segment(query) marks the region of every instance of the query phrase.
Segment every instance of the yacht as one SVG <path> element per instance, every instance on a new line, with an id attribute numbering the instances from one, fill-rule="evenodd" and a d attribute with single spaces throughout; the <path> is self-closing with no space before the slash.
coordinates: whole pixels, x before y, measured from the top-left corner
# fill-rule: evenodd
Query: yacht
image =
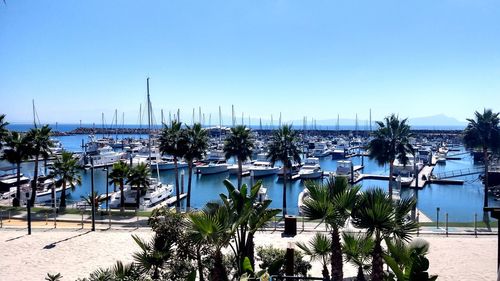
<path id="1" fill-rule="evenodd" d="M 299 172 L 300 178 L 303 179 L 317 179 L 322 177 L 323 176 L 323 172 L 320 167 L 319 160 L 319 159 L 314 157 L 310 157 L 306 159 L 304 164 L 301 168 Z"/>
<path id="2" fill-rule="evenodd" d="M 329 150 L 326 142 L 317 142 L 316 144 L 315 142 L 314 148 L 311 154 L 312 154 L 313 157 L 325 157 L 331 154 L 331 150 Z"/>
<path id="3" fill-rule="evenodd" d="M 405 166 L 397 159 L 394 161 L 393 167 L 393 173 L 396 175 L 410 173 L 414 173 L 416 168 L 417 171 L 419 171 L 423 168 L 424 164 L 417 158 L 417 160 L 416 161 L 414 156 L 410 154 L 407 155 L 408 160 Z"/>
<path id="4" fill-rule="evenodd" d="M 348 160 L 338 160 L 337 163 L 336 175 L 348 175 L 351 173 L 353 166 L 352 161 Z"/>
<path id="5" fill-rule="evenodd" d="M 278 167 L 273 167 L 270 162 L 260 161 L 255 161 L 248 169 L 253 175 L 255 177 L 263 177 L 267 176 L 276 175 L 278 172 L 280 168 Z"/>
<path id="6" fill-rule="evenodd" d="M 226 172 L 228 171 L 229 164 L 225 163 L 219 163 L 209 162 L 211 163 L 201 165 L 196 167 L 197 173 L 204 175 L 214 174 Z"/>
<path id="7" fill-rule="evenodd" d="M 162 171 L 165 170 L 171 170 L 175 169 L 175 164 L 172 156 L 163 156 L 158 160 L 152 160 L 152 167 L 154 167 L 158 164 L 158 170 Z M 178 160 L 177 162 L 177 166 L 179 169 L 184 168 L 188 166 L 188 163 L 182 160 Z"/>
<path id="8" fill-rule="evenodd" d="M 173 191 L 173 185 L 164 185 L 154 177 L 149 179 L 150 184 L 144 195 L 140 199 L 140 206 L 145 208 L 149 208 L 165 200 L 170 197 Z M 124 188 L 124 202 L 125 206 L 136 206 L 137 202 L 136 200 L 137 192 L 136 188 L 132 189 L 130 185 L 126 185 Z M 121 192 L 117 191 L 112 194 L 110 200 L 109 204 L 110 208 L 120 208 L 121 198 Z"/>

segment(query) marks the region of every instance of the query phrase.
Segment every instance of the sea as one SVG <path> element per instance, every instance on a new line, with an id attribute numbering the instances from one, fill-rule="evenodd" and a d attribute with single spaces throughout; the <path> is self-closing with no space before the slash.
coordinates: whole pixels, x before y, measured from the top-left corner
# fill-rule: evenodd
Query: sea
<path id="1" fill-rule="evenodd" d="M 446 213 L 450 222 L 473 222 L 476 214 L 479 220 L 483 218 L 483 212 L 482 208 L 484 192 L 482 183 L 478 175 L 462 176 L 454 179 L 465 181 L 463 185 L 429 184 L 419 191 L 403 188 L 400 196 L 414 196 L 414 192 L 418 192 L 418 200 L 417 207 L 421 213 L 433 220 L 437 219 L 439 207 L 439 217 L 444 218 Z M 225 173 L 211 175 L 201 175 L 193 174 L 192 181 L 192 207 L 201 209 L 207 202 L 219 200 L 219 194 L 227 192 L 223 182 L 226 178 L 236 183 L 236 176 Z M 267 190 L 267 196 L 272 199 L 271 208 L 282 208 L 282 194 L 283 188 L 282 181 L 275 176 L 258 179 L 243 177 L 243 184 L 252 184 L 261 179 Z M 470 168 L 475 166 L 472 156 L 461 147 L 459 151 L 450 151 L 449 155 L 459 154 L 460 160 L 447 160 L 445 164 L 437 164 L 434 169 L 434 173 Z M 292 214 L 298 214 L 298 198 L 304 187 L 304 182 L 300 180 L 289 182 L 287 189 L 287 213 Z M 69 202 L 77 202 L 90 193 L 91 180 L 90 171 L 81 169 L 82 184 L 74 189 L 69 196 Z M 363 161 L 364 167 L 363 173 L 383 175 L 388 175 L 388 165 L 381 166 L 367 157 L 352 157 L 353 165 L 360 165 Z M 74 152 L 81 152 L 82 141 L 87 141 L 87 135 L 57 136 L 65 149 Z M 94 169 L 94 180 L 95 190 L 100 194 L 106 193 L 106 187 L 110 192 L 116 189 L 113 185 L 107 185 L 106 171 L 102 169 Z M 377 187 L 388 190 L 388 181 L 378 180 L 364 180 L 360 183 L 362 190 Z M 320 159 L 321 168 L 325 171 L 335 171 L 337 167 L 337 161 L 328 156 Z M 163 184 L 174 184 L 174 171 L 160 171 L 159 177 Z M 22 172 L 28 176 L 33 176 L 33 163 L 23 163 Z M 75 124 L 67 125 L 58 125 L 58 131 L 69 131 L 80 126 Z M 23 131 L 28 130 L 31 125 L 10 125 L 9 129 Z M 184 169 L 184 182 L 181 186 L 187 191 L 187 169 Z M 145 138 L 145 135 L 118 135 L 118 138 L 130 137 Z M 12 165 L 4 161 L 0 161 L 0 167 Z M 498 205 L 497 201 L 490 197 L 490 205 Z M 43 174 L 49 172 L 42 164 L 41 169 Z M 129 128 L 136 128 L 134 124 Z M 157 176 L 155 171 L 152 176 Z"/>

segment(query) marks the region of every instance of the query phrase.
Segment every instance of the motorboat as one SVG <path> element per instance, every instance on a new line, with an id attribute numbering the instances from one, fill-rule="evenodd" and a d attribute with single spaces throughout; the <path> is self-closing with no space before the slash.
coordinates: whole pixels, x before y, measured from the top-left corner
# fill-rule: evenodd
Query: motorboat
<path id="1" fill-rule="evenodd" d="M 219 163 L 209 162 L 211 163 L 201 165 L 196 167 L 197 173 L 204 175 L 214 174 L 223 173 L 228 171 L 229 164 L 225 163 Z"/>
<path id="2" fill-rule="evenodd" d="M 304 164 L 300 169 L 299 174 L 301 179 L 317 179 L 322 177 L 323 176 L 323 172 L 321 169 L 319 162 L 319 158 L 314 157 L 310 157 L 305 160 Z"/>
<path id="3" fill-rule="evenodd" d="M 331 151 L 328 147 L 326 142 L 317 142 L 316 144 L 315 142 L 314 148 L 312 151 L 311 155 L 314 157 L 325 157 L 331 154 Z"/>
<path id="4" fill-rule="evenodd" d="M 348 175 L 352 172 L 353 166 L 353 165 L 352 161 L 348 160 L 338 160 L 337 163 L 336 175 Z"/>
<path id="5" fill-rule="evenodd" d="M 262 177 L 276 175 L 278 172 L 280 168 L 278 167 L 273 167 L 270 162 L 260 161 L 256 161 L 252 163 L 252 164 L 248 169 L 253 176 L 256 177 Z"/>

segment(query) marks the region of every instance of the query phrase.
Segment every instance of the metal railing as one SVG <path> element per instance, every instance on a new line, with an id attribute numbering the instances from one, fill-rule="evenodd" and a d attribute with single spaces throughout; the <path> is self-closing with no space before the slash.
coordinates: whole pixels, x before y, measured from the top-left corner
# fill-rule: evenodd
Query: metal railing
<path id="1" fill-rule="evenodd" d="M 443 179 L 457 177 L 475 174 L 479 174 L 483 172 L 484 172 L 484 167 L 475 167 L 477 168 L 472 168 L 456 170 L 448 171 L 439 173 L 435 173 L 434 175 L 439 181 L 439 179 Z"/>

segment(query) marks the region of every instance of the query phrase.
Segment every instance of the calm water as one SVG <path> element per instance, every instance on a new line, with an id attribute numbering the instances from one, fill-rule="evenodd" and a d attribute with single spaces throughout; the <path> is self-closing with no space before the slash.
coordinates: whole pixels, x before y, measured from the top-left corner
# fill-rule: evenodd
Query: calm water
<path id="1" fill-rule="evenodd" d="M 461 179 L 465 181 L 464 185 L 442 185 L 434 184 L 428 185 L 422 190 L 418 191 L 418 208 L 430 218 L 435 219 L 437 206 L 441 209 L 441 218 L 447 211 L 450 221 L 473 221 L 474 213 L 478 213 L 478 218 L 482 218 L 482 208 L 483 188 L 482 184 L 478 179 L 478 174 L 454 179 Z M 236 184 L 236 176 L 231 176 L 227 173 L 212 175 L 193 175 L 192 182 L 192 207 L 197 208 L 202 208 L 206 202 L 219 199 L 219 194 L 227 191 L 221 181 L 228 178 Z M 282 181 L 278 180 L 277 176 L 262 178 L 264 185 L 267 189 L 269 198 L 273 200 L 271 206 L 275 208 L 282 208 Z M 303 181 L 298 180 L 290 183 L 287 189 L 287 198 L 288 212 L 294 214 L 298 212 L 297 202 L 299 193 L 304 189 Z M 474 165 L 470 155 L 465 154 L 461 160 L 447 160 L 446 165 L 436 165 L 433 173 L 468 168 Z M 82 185 L 76 188 L 70 195 L 70 200 L 81 201 L 80 197 L 90 193 L 91 180 L 90 171 L 82 170 Z M 59 137 L 65 149 L 72 151 L 81 151 L 81 141 L 87 137 L 85 135 Z M 95 169 L 94 178 L 95 190 L 100 193 L 106 193 L 106 172 L 102 169 Z M 364 162 L 365 168 L 363 172 L 373 174 L 388 174 L 388 167 L 379 165 L 365 157 Z M 375 187 L 380 187 L 387 190 L 387 182 L 379 180 L 364 180 L 361 184 L 363 189 Z M 326 171 L 335 171 L 338 163 L 329 157 L 320 159 L 321 168 Z M 174 184 L 174 171 L 161 171 L 160 178 L 163 183 Z M 22 172 L 30 177 L 33 173 L 33 163 L 24 163 Z M 413 196 L 413 190 L 403 189 L 402 196 Z M 355 165 L 361 165 L 361 156 L 351 159 Z M 242 182 L 250 185 L 252 181 L 250 177 L 244 177 Z M 187 191 L 187 169 L 185 169 L 184 187 Z M 9 165 L 3 161 L 0 166 Z M 114 187 L 110 185 L 108 190 L 112 191 Z M 493 199 L 490 204 L 498 204 Z M 450 151 L 450 155 L 459 153 Z"/>

